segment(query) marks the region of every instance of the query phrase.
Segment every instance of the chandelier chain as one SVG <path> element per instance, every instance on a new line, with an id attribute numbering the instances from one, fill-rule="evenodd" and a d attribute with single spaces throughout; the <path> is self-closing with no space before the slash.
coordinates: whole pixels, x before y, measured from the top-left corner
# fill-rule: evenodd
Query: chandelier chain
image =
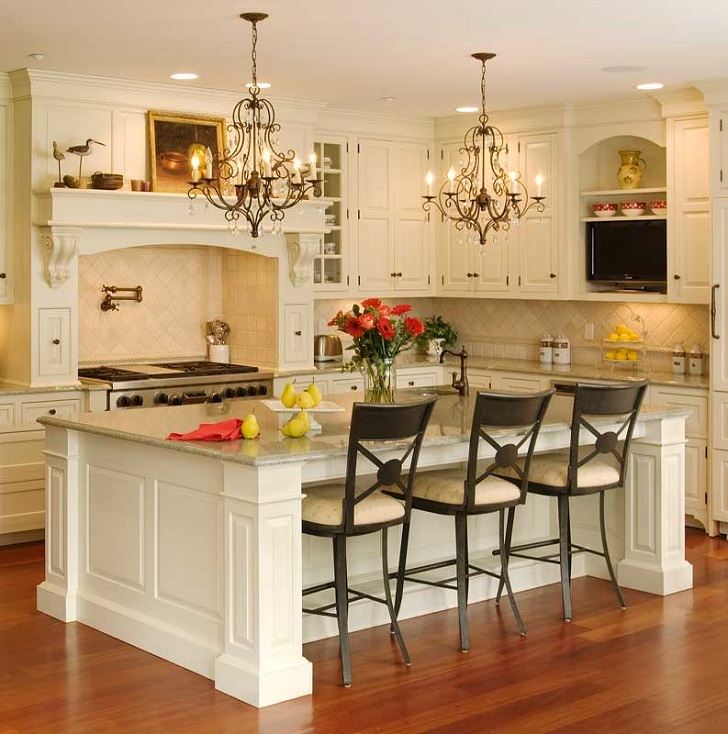
<path id="1" fill-rule="evenodd" d="M 251 22 L 252 28 L 252 49 L 251 53 L 252 67 L 252 84 L 255 89 L 257 86 L 257 21 Z"/>

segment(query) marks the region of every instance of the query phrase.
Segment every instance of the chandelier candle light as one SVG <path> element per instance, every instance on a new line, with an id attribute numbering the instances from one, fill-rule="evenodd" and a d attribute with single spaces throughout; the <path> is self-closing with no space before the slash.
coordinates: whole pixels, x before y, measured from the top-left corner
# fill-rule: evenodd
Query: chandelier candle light
<path id="1" fill-rule="evenodd" d="M 477 124 L 467 131 L 464 138 L 464 146 L 459 149 L 461 156 L 467 157 L 458 173 L 453 166 L 448 170 L 446 179 L 433 195 L 434 175 L 429 171 L 426 176 L 427 192 L 424 196 L 423 209 L 428 215 L 433 205 L 439 210 L 444 220 L 454 221 L 457 231 L 466 230 L 485 246 L 489 230 L 506 231 L 533 207 L 540 213 L 546 210 L 542 193 L 544 178 L 540 174 L 535 177 L 536 195 L 531 197 L 518 171 L 506 172 L 501 161 L 508 156 L 508 148 L 500 129 L 490 124 L 486 108 L 485 90 L 486 64 L 495 54 L 482 52 L 471 55 L 481 63 L 481 110 Z"/>
<path id="2" fill-rule="evenodd" d="M 265 13 L 242 13 L 241 18 L 252 24 L 252 82 L 249 87 L 249 96 L 237 102 L 232 113 L 232 122 L 227 126 L 228 144 L 218 157 L 215 177 L 211 152 L 203 162 L 196 155 L 191 159 L 192 173 L 188 195 L 192 200 L 202 193 L 210 204 L 224 211 L 232 231 L 237 233 L 240 217 L 246 218 L 248 231 L 253 237 L 259 237 L 262 221 L 268 217 L 273 224 L 273 232 L 280 235 L 285 211 L 309 196 L 321 197 L 323 178 L 318 178 L 315 153 L 311 153 L 305 175 L 294 150 L 279 152 L 276 144 L 281 125 L 276 122 L 275 110 L 271 102 L 261 97 L 257 79 L 257 24 L 269 16 Z"/>

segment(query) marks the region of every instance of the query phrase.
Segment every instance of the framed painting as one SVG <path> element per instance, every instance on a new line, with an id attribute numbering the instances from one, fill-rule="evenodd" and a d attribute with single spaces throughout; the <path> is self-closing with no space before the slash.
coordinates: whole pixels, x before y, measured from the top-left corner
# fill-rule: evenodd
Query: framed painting
<path id="1" fill-rule="evenodd" d="M 160 111 L 149 111 L 148 115 L 151 176 L 154 192 L 186 193 L 190 186 L 192 156 L 197 152 L 204 170 L 205 152 L 209 146 L 215 161 L 224 148 L 225 129 L 226 123 L 223 117 L 207 117 Z"/>

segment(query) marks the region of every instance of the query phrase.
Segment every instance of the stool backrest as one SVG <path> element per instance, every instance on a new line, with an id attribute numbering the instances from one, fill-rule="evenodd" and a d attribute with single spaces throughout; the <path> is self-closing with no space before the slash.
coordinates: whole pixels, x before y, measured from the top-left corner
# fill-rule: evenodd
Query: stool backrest
<path id="1" fill-rule="evenodd" d="M 392 405 L 359 403 L 354 403 L 350 428 L 343 512 L 344 528 L 348 532 L 354 528 L 354 511 L 357 504 L 382 487 L 397 487 L 404 497 L 406 518 L 410 515 L 412 500 L 412 487 L 420 452 L 421 444 L 437 398 L 409 403 Z M 360 454 L 378 469 L 375 483 L 361 492 L 356 492 L 357 468 Z M 377 441 L 402 443 L 401 449 L 403 453 L 400 458 L 393 458 L 383 461 L 376 453 L 393 449 L 392 444 L 379 447 L 365 446 L 363 442 L 373 442 Z M 406 477 L 402 476 L 403 465 L 410 456 L 410 465 Z"/>
<path id="2" fill-rule="evenodd" d="M 568 486 L 569 491 L 578 493 L 578 469 L 601 456 L 611 455 L 617 460 L 619 471 L 619 482 L 609 486 L 624 486 L 628 455 L 633 432 L 648 384 L 643 381 L 632 383 L 613 385 L 598 385 L 578 384 L 575 390 L 571 429 L 571 438 L 569 459 Z M 601 431 L 588 419 L 592 417 L 616 417 L 621 423 L 617 430 Z M 586 429 L 595 439 L 591 452 L 581 458 L 579 441 L 582 429 Z M 621 452 L 618 446 L 622 443 Z"/>
<path id="3" fill-rule="evenodd" d="M 532 456 L 545 413 L 555 390 L 550 389 L 545 391 L 520 395 L 490 392 L 478 392 L 474 409 L 470 439 L 468 463 L 465 483 L 464 510 L 471 510 L 477 507 L 475 500 L 476 486 L 489 476 L 500 474 L 507 470 L 514 472 L 520 481 L 521 500 L 525 501 L 528 484 L 528 474 Z M 492 435 L 493 429 L 520 428 L 522 432 L 517 443 L 503 444 Z M 482 440 L 495 450 L 495 456 L 484 472 L 478 474 L 478 457 Z M 525 449 L 525 460 L 522 467 L 519 462 L 519 456 L 523 456 Z"/>

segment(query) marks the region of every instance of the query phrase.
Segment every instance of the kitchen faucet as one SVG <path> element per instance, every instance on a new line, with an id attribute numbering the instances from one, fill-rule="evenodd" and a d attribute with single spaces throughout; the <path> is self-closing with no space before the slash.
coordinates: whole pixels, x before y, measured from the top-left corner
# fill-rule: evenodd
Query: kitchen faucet
<path id="1" fill-rule="evenodd" d="M 455 372 L 452 373 L 452 387 L 457 390 L 460 396 L 468 395 L 469 391 L 469 385 L 467 375 L 467 368 L 466 361 L 469 355 L 464 345 L 458 353 L 447 349 L 442 350 L 440 354 L 439 362 L 443 364 L 446 353 L 460 358 L 460 376 L 458 379 Z"/>

